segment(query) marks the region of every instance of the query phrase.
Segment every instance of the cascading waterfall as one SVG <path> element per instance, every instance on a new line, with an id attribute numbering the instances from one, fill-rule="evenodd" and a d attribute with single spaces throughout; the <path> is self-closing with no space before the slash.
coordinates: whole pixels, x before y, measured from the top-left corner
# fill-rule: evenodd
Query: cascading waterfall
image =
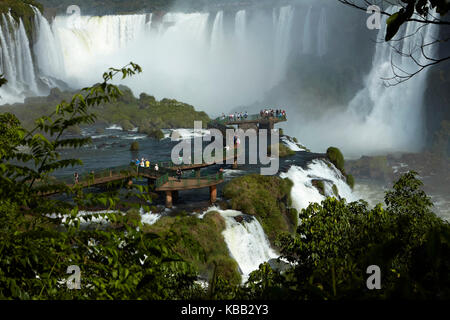
<path id="1" fill-rule="evenodd" d="M 37 8 L 32 7 L 35 13 L 34 24 L 36 37 L 32 52 L 21 22 L 16 23 L 8 13 L 2 16 L 0 43 L 2 47 L 1 68 L 8 77 L 9 85 L 1 90 L 3 102 L 22 102 L 25 96 L 48 94 L 49 88 L 59 86 L 61 79 L 74 89 L 86 86 L 99 81 L 103 72 L 112 66 L 124 66 L 130 61 L 138 62 L 144 69 L 144 73 L 133 78 L 125 80 L 124 84 L 130 86 L 136 95 L 142 92 L 154 94 L 158 99 L 169 97 L 184 101 L 213 112 L 236 105 L 244 105 L 252 103 L 280 81 L 284 76 L 291 47 L 290 40 L 294 7 L 288 6 L 276 10 L 276 20 L 261 11 L 252 12 L 251 22 L 246 10 L 236 11 L 233 30 L 226 30 L 223 11 L 217 12 L 209 26 L 209 13 L 166 13 L 160 21 L 154 21 L 152 14 L 116 15 L 98 17 L 84 16 L 57 16 L 50 25 Z M 226 36 L 230 31 L 234 32 L 234 37 Z"/>
<path id="2" fill-rule="evenodd" d="M 40 76 L 50 76 L 56 78 L 60 78 L 65 76 L 64 62 L 61 49 L 58 40 L 55 38 L 47 19 L 45 19 L 37 8 L 33 7 L 33 10 L 35 14 L 35 24 L 37 39 L 34 47 L 34 51 Z"/>
<path id="3" fill-rule="evenodd" d="M 319 22 L 318 32 L 317 43 L 317 52 L 319 57 L 320 57 L 324 56 L 327 52 L 327 30 L 328 30 L 327 26 L 327 22 L 326 9 L 322 7 Z"/>
<path id="4" fill-rule="evenodd" d="M 275 34 L 274 53 L 274 72 L 272 86 L 277 84 L 279 82 L 284 78 L 287 64 L 288 57 L 290 52 L 291 38 L 291 31 L 294 14 L 294 8 L 291 6 L 286 6 L 279 9 L 279 16 L 276 22 Z"/>
<path id="5" fill-rule="evenodd" d="M 224 44 L 224 34 L 223 15 L 223 11 L 219 11 L 216 15 L 215 22 L 214 20 L 211 36 L 211 50 L 213 54 L 219 54 L 222 49 L 222 47 Z"/>
<path id="6" fill-rule="evenodd" d="M 212 211 L 217 212 L 223 217 L 226 223 L 226 228 L 222 234 L 232 257 L 237 261 L 242 275 L 242 283 L 246 282 L 250 273 L 258 268 L 260 264 L 279 257 L 279 256 L 271 247 L 262 227 L 256 218 L 246 216 L 242 222 L 237 222 L 234 217 L 245 215 L 242 212 L 234 210 L 221 210 L 216 207 L 213 207 L 198 217 L 201 218 L 207 213 Z"/>
<path id="7" fill-rule="evenodd" d="M 314 146 L 314 150 L 323 150 L 332 145 L 338 146 L 347 157 L 358 157 L 364 154 L 369 155 L 390 152 L 416 152 L 421 150 L 425 143 L 425 134 L 423 117 L 424 93 L 426 89 L 428 68 L 422 71 L 407 81 L 394 86 L 386 86 L 383 78 L 393 77 L 391 61 L 398 67 L 397 72 L 401 75 L 405 75 L 401 70 L 408 72 L 415 72 L 419 68 L 410 57 L 398 55 L 391 47 L 392 44 L 406 52 L 413 52 L 414 59 L 421 64 L 426 63 L 420 49 L 420 44 L 432 42 L 436 38 L 439 26 L 432 24 L 424 26 L 417 22 L 412 21 L 403 26 L 396 37 L 397 41 L 390 43 L 380 41 L 376 44 L 376 48 L 372 62 L 372 67 L 364 82 L 364 88 L 357 92 L 344 110 L 323 112 L 319 118 L 301 122 L 300 131 L 293 134 L 300 136 L 306 144 Z M 436 57 L 437 45 L 424 48 L 428 57 Z M 377 39 L 383 39 L 386 31 L 383 27 L 378 33 Z M 380 25 L 387 25 L 385 16 Z M 399 11 L 391 7 L 390 12 Z"/>
<path id="8" fill-rule="evenodd" d="M 362 143 L 390 150 L 419 150 L 423 146 L 425 137 L 422 118 L 423 100 L 428 69 L 424 70 L 406 82 L 387 88 L 381 79 L 392 75 L 392 68 L 391 61 L 398 67 L 397 72 L 402 75 L 416 71 L 418 67 L 410 57 L 394 55 L 392 48 L 384 43 L 379 43 L 376 48 L 372 69 L 365 81 L 365 88 L 358 93 L 349 105 L 349 113 L 361 123 L 360 138 L 351 143 Z M 415 59 L 421 64 L 426 63 L 420 49 L 421 42 L 430 43 L 435 37 L 438 27 L 430 23 L 415 35 L 406 37 L 398 43 L 404 52 L 412 52 Z M 419 22 L 411 22 L 406 25 L 405 35 L 411 35 L 422 26 Z M 426 54 L 431 57 L 435 56 L 436 45 L 425 49 Z M 381 29 L 378 38 L 383 38 L 385 30 Z"/>
<path id="9" fill-rule="evenodd" d="M 346 199 L 349 202 L 356 201 L 360 199 L 359 195 L 351 190 L 341 172 L 332 165 L 322 160 L 313 160 L 305 169 L 298 166 L 291 166 L 289 170 L 285 173 L 280 174 L 280 178 L 289 178 L 294 184 L 291 193 L 292 201 L 295 208 L 299 211 L 306 208 L 311 203 L 315 202 L 319 203 L 324 200 L 326 196 L 339 196 Z M 321 194 L 313 184 L 312 180 L 320 180 L 324 182 L 324 190 L 325 196 Z M 337 188 L 339 195 L 335 195 L 333 191 L 333 186 L 334 184 Z"/>
<path id="10" fill-rule="evenodd" d="M 34 95 L 38 95 L 39 93 L 34 63 L 32 57 L 29 40 L 24 27 L 22 19 L 16 22 L 9 12 L 8 14 L 2 14 L 2 21 L 0 41 L 2 48 L 1 70 L 9 83 L 0 89 L 0 103 L 8 103 L 14 101 L 20 101 L 24 99 L 24 94 Z"/>
<path id="11" fill-rule="evenodd" d="M 238 50 L 243 50 L 245 49 L 246 39 L 247 17 L 246 11 L 245 10 L 241 10 L 236 13 L 235 20 L 235 34 Z"/>
<path id="12" fill-rule="evenodd" d="M 312 40 L 311 23 L 311 19 L 312 7 L 311 5 L 308 9 L 305 20 L 304 26 L 303 37 L 302 46 L 302 50 L 303 54 L 311 54 L 312 52 Z"/>

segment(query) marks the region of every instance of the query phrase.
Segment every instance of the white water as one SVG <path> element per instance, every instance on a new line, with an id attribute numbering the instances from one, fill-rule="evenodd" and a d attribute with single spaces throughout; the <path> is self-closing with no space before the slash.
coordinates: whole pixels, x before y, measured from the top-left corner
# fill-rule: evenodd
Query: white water
<path id="1" fill-rule="evenodd" d="M 332 111 L 323 114 L 321 118 L 303 123 L 299 126 L 294 135 L 299 136 L 316 151 L 322 151 L 332 144 L 339 147 L 347 157 L 357 157 L 363 154 L 371 154 L 404 151 L 420 151 L 425 143 L 425 137 L 423 101 L 426 87 L 427 68 L 406 82 L 393 86 L 387 87 L 382 79 L 392 77 L 391 60 L 402 70 L 409 72 L 415 72 L 418 68 L 411 58 L 401 57 L 385 42 L 381 42 L 376 45 L 376 51 L 374 55 L 372 69 L 366 78 L 364 88 L 358 92 L 348 105 L 347 110 L 336 113 Z M 430 24 L 420 29 L 417 34 L 392 44 L 403 48 L 404 52 L 414 51 L 413 55 L 419 63 L 425 64 L 424 58 L 421 54 L 419 46 L 423 40 L 425 44 L 433 41 L 438 31 L 438 26 Z M 411 35 L 420 27 L 420 23 L 407 23 L 407 29 L 400 33 Z M 432 46 L 424 49 L 428 56 L 435 57 L 437 46 Z M 379 32 L 377 39 L 384 38 L 385 30 L 383 27 Z M 405 75 L 402 71 L 397 70 L 398 74 Z M 385 25 L 384 19 L 381 25 Z"/>
<path id="2" fill-rule="evenodd" d="M 2 15 L 0 26 L 0 43 L 1 47 L 0 68 L 10 83 L 0 89 L 0 104 L 22 101 L 27 96 L 43 95 L 49 92 L 48 88 L 56 85 L 53 77 L 63 80 L 75 88 L 90 85 L 99 81 L 103 72 L 111 66 L 124 66 L 131 60 L 143 66 L 144 73 L 124 82 L 131 87 L 136 95 L 142 92 L 151 93 L 159 99 L 167 97 L 187 102 L 211 114 L 241 105 L 253 104 L 283 79 L 289 66 L 292 43 L 299 34 L 304 59 L 313 59 L 313 55 L 323 56 L 333 49 L 327 46 L 331 33 L 327 19 L 332 13 L 314 5 L 300 9 L 289 6 L 274 8 L 271 14 L 256 10 L 235 12 L 234 23 L 226 23 L 225 13 L 167 13 L 160 24 L 144 14 L 95 17 L 83 16 L 79 17 L 57 16 L 51 24 L 36 10 L 35 24 L 36 36 L 31 50 L 31 43 L 24 31 L 22 21 L 14 22 L 10 14 Z M 423 110 L 423 98 L 427 69 L 404 84 L 389 88 L 384 87 L 380 77 L 390 76 L 391 49 L 383 42 L 376 46 L 371 72 L 366 77 L 364 89 L 357 93 L 344 112 L 322 112 L 319 119 L 309 119 L 301 115 L 292 135 L 298 136 L 315 151 L 323 151 L 330 145 L 339 146 L 347 157 L 390 151 L 417 151 L 424 145 Z M 406 51 L 423 38 L 426 42 L 433 38 L 438 26 L 430 25 L 416 35 L 397 43 Z M 403 71 L 416 69 L 410 58 L 393 59 Z M 297 10 L 302 10 L 303 27 L 293 31 L 293 21 Z M 408 30 L 402 30 L 401 34 L 412 33 L 419 25 L 408 22 Z M 432 57 L 437 46 L 432 46 L 426 52 Z M 293 112 L 290 123 L 294 123 L 298 112 Z M 381 29 L 378 38 L 382 38 L 385 30 Z M 416 53 L 419 63 L 424 60 Z"/>
<path id="3" fill-rule="evenodd" d="M 287 62 L 291 47 L 291 31 L 294 14 L 294 8 L 290 6 L 286 6 L 281 8 L 280 7 L 279 16 L 277 20 L 274 40 L 275 38 L 274 48 L 275 52 L 274 54 L 273 75 L 272 79 L 273 79 L 272 85 L 275 85 L 284 79 L 287 68 Z"/>
<path id="4" fill-rule="evenodd" d="M 36 95 L 40 93 L 38 88 L 29 40 L 25 31 L 22 19 L 16 22 L 9 12 L 8 14 L 2 14 L 1 21 L 1 34 L 0 38 L 1 50 L 1 63 L 0 68 L 5 77 L 8 81 L 8 84 L 0 88 L 0 103 L 7 103 L 11 101 L 23 101 L 25 93 Z"/>
<path id="5" fill-rule="evenodd" d="M 311 22 L 311 18 L 312 6 L 310 6 L 306 15 L 304 27 L 303 38 L 303 43 L 302 50 L 303 54 L 311 54 L 312 52 L 312 41 Z"/>
<path id="6" fill-rule="evenodd" d="M 330 164 L 330 166 L 323 160 L 319 160 L 315 159 L 309 164 L 306 169 L 297 166 L 293 166 L 285 173 L 281 173 L 280 177 L 285 178 L 289 178 L 294 184 L 291 191 L 291 195 L 294 207 L 299 211 L 308 207 L 310 203 L 319 202 L 325 200 L 326 196 L 334 196 L 332 189 L 334 183 L 337 187 L 340 197 L 345 199 L 349 202 L 356 201 L 361 198 L 359 195 L 352 191 L 345 181 L 345 178 L 340 171 Z M 323 180 L 325 188 L 325 197 L 312 185 L 312 180 Z"/>
<path id="7" fill-rule="evenodd" d="M 65 74 L 64 62 L 62 52 L 58 41 L 54 36 L 49 23 L 42 15 L 38 9 L 33 8 L 35 13 L 35 24 L 37 31 L 37 39 L 34 46 L 34 50 L 40 75 L 45 75 L 57 78 L 64 78 Z"/>
<path id="8" fill-rule="evenodd" d="M 4 16 L 0 32 L 0 42 L 2 49 L 1 66 L 9 81 L 9 90 L 2 89 L 3 103 L 22 101 L 25 96 L 47 94 L 49 87 L 56 86 L 54 78 L 64 81 L 74 88 L 86 86 L 99 81 L 103 73 L 111 66 L 120 67 L 132 61 L 142 65 L 144 73 L 124 82 L 132 88 L 134 93 L 148 92 L 160 99 L 168 97 L 188 102 L 201 109 L 218 112 L 225 108 L 253 103 L 269 89 L 280 81 L 285 73 L 290 49 L 290 38 L 294 9 L 290 6 L 275 9 L 276 21 L 262 11 L 252 12 L 252 19 L 248 19 L 247 11 L 241 10 L 236 13 L 233 24 L 226 24 L 224 12 L 220 11 L 212 16 L 208 13 L 167 13 L 160 23 L 147 18 L 146 14 L 95 17 L 87 16 L 56 16 L 51 25 L 35 8 L 36 15 L 34 21 L 36 38 L 33 44 L 33 52 L 30 51 L 31 43 L 24 33 L 20 23 L 15 23 L 13 34 L 6 32 L 5 23 L 9 24 L 11 19 L 9 15 Z"/>
<path id="9" fill-rule="evenodd" d="M 318 34 L 318 41 L 317 50 L 318 56 L 322 57 L 323 56 L 327 53 L 327 38 L 328 34 L 327 21 L 327 13 L 325 8 L 322 8 L 321 11 L 319 22 L 319 26 L 317 34 Z"/>
<path id="10" fill-rule="evenodd" d="M 281 139 L 281 140 L 290 150 L 295 151 L 305 151 L 306 149 L 299 147 L 299 145 L 292 140 L 286 136 L 282 136 Z"/>
<path id="11" fill-rule="evenodd" d="M 177 129 L 168 129 L 164 130 L 165 132 L 165 138 L 171 138 L 173 141 L 188 140 L 195 138 L 207 136 L 211 134 L 210 130 L 204 129 L 193 129 L 183 128 L 179 128 Z"/>
<path id="12" fill-rule="evenodd" d="M 219 212 L 221 216 L 225 219 L 226 224 L 226 228 L 222 233 L 230 253 L 231 257 L 235 259 L 239 266 L 242 276 L 242 283 L 246 282 L 250 273 L 253 271 L 258 269 L 260 264 L 269 261 L 267 260 L 278 258 L 279 255 L 270 247 L 270 244 L 258 220 L 254 218 L 251 222 L 246 222 L 245 220 L 240 223 L 235 220 L 234 217 L 243 215 L 242 212 L 234 210 L 221 210 L 216 207 L 212 207 L 198 217 L 201 218 L 207 213 L 212 211 Z"/>

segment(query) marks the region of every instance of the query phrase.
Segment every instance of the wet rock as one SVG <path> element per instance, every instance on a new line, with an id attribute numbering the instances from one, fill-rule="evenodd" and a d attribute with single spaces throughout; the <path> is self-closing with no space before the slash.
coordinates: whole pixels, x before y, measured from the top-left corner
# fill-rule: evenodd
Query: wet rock
<path id="1" fill-rule="evenodd" d="M 287 270 L 291 268 L 292 267 L 289 263 L 276 259 L 270 259 L 268 262 L 272 269 L 276 271 L 282 272 Z"/>
<path id="2" fill-rule="evenodd" d="M 319 180 L 315 179 L 311 181 L 313 186 L 318 190 L 321 195 L 325 196 L 325 189 L 324 182 L 323 180 Z"/>

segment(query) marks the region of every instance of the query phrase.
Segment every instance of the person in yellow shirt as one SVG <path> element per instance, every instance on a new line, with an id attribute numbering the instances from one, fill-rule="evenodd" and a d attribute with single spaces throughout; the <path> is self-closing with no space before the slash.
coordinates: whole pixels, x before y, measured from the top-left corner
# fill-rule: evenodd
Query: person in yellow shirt
<path id="1" fill-rule="evenodd" d="M 146 160 L 145 164 L 148 169 L 150 166 L 150 161 L 148 160 Z"/>

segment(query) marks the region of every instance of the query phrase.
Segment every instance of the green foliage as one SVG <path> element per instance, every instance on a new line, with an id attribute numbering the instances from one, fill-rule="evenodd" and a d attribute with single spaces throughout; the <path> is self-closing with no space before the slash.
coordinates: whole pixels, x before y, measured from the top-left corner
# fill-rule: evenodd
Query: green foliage
<path id="1" fill-rule="evenodd" d="M 347 174 L 346 179 L 347 184 L 353 189 L 354 187 L 354 178 L 351 174 Z M 337 194 L 336 191 L 335 194 Z"/>
<path id="2" fill-rule="evenodd" d="M 209 279 L 212 277 L 211 271 L 215 270 L 216 275 L 226 279 L 232 284 L 236 285 L 240 283 L 241 279 L 236 261 L 232 259 L 229 255 L 228 249 L 223 237 L 222 233 L 225 228 L 225 222 L 218 212 L 210 212 L 202 219 L 192 216 L 178 217 L 163 217 L 157 221 L 154 225 L 144 227 L 145 232 L 156 234 L 163 239 L 170 240 L 174 243 L 173 250 L 178 254 L 186 261 L 192 263 L 203 277 Z"/>
<path id="3" fill-rule="evenodd" d="M 164 138 L 164 133 L 159 129 L 152 129 L 148 127 L 139 127 L 139 132 L 142 133 L 146 134 L 150 137 L 160 140 Z"/>
<path id="4" fill-rule="evenodd" d="M 391 15 L 387 20 L 387 28 L 385 37 L 385 41 L 391 40 L 397 33 L 401 25 L 402 25 L 412 18 L 412 16 L 415 12 L 425 18 L 427 18 L 428 13 L 433 9 L 436 9 L 436 12 L 441 13 L 439 14 L 444 15 L 449 11 L 450 7 L 450 3 L 446 1 L 440 0 L 410 0 L 408 1 L 403 1 L 407 5 L 402 7 L 399 11 Z"/>
<path id="5" fill-rule="evenodd" d="M 129 120 L 125 119 L 119 122 L 119 123 L 123 130 L 126 131 L 132 131 L 134 128 L 133 124 L 129 121 Z"/>
<path id="6" fill-rule="evenodd" d="M 139 151 L 139 143 L 137 141 L 133 141 L 135 142 L 132 142 L 130 147 L 130 151 Z"/>
<path id="7" fill-rule="evenodd" d="M 346 177 L 346 182 L 353 190 L 355 181 L 353 176 L 346 173 L 344 166 L 345 166 L 345 161 L 342 152 L 337 148 L 333 147 L 329 147 L 326 153 L 327 157 L 334 166 Z"/>
<path id="8" fill-rule="evenodd" d="M 430 209 L 432 205 L 430 200 L 420 188 L 421 182 L 415 176 L 414 171 L 404 175 L 396 182 L 392 191 L 388 191 L 385 198 L 386 206 L 385 210 L 379 205 L 369 210 L 367 202 L 361 201 L 347 204 L 344 200 L 340 201 L 335 198 L 328 198 L 320 204 L 314 203 L 300 213 L 301 222 L 294 237 L 287 235 L 281 240 L 282 256 L 297 265 L 282 275 L 275 288 L 282 282 L 282 288 L 291 288 L 285 298 L 316 299 L 330 299 L 411 298 L 444 298 L 443 293 L 448 294 L 448 286 L 442 285 L 450 283 L 449 273 L 436 273 L 436 270 L 448 270 L 450 258 L 444 255 L 448 249 L 449 224 L 434 216 Z M 374 264 L 380 266 L 382 273 L 382 290 L 369 291 L 365 285 L 366 267 Z M 427 263 L 419 260 L 428 255 L 432 256 Z M 257 281 L 250 286 L 259 285 Z M 432 292 L 431 288 L 439 288 Z"/>
<path id="9" fill-rule="evenodd" d="M 325 186 L 323 180 L 312 180 L 312 185 L 318 190 L 320 194 L 325 196 Z"/>
<path id="10" fill-rule="evenodd" d="M 295 152 L 293 151 L 283 143 L 278 143 L 278 152 L 279 152 L 278 156 L 281 158 L 287 157 L 295 154 Z M 268 147 L 268 155 L 271 156 L 272 156 L 271 144 Z"/>
<path id="11" fill-rule="evenodd" d="M 139 99 L 135 98 L 130 89 L 124 86 L 118 86 L 121 94 L 116 100 L 102 102 L 96 107 L 97 123 L 108 124 L 117 124 L 121 125 L 123 129 L 129 131 L 139 126 L 139 131 L 156 138 L 163 138 L 163 134 L 160 129 L 183 128 L 193 128 L 194 121 L 202 121 L 204 126 L 211 120 L 205 112 L 197 112 L 193 106 L 173 100 L 165 99 L 158 101 L 152 97 L 145 94 L 141 94 Z M 15 114 L 22 122 L 25 128 L 32 128 L 34 124 L 30 119 L 51 112 L 51 106 L 58 103 L 62 100 L 70 100 L 73 94 L 69 92 L 63 92 L 54 88 L 48 97 L 39 97 L 27 98 L 23 104 L 6 105 L 2 107 L 5 111 Z"/>
<path id="12" fill-rule="evenodd" d="M 62 138 L 64 134 L 70 127 L 93 123 L 97 117 L 91 110 L 101 104 L 113 101 L 122 95 L 119 88 L 109 83 L 117 73 L 127 77 L 142 71 L 138 65 L 132 63 L 121 69 L 111 69 L 103 75 L 103 82 L 84 89 L 67 102 L 62 101 L 50 115 L 36 119 L 34 129 L 26 130 L 14 115 L 7 113 L 0 114 L 0 226 L 0 299 L 182 299 L 196 294 L 201 289 L 193 283 L 197 276 L 194 269 L 172 250 L 170 240 L 141 232 L 143 227 L 136 211 L 130 211 L 125 215 L 117 212 L 121 201 L 117 190 L 94 194 L 85 193 L 79 185 L 72 187 L 60 184 L 49 178 L 52 171 L 83 163 L 76 159 L 61 160 L 57 149 L 64 147 L 77 148 L 87 143 L 89 139 Z M 81 270 L 81 290 L 68 290 L 64 282 L 69 276 L 66 272 L 69 265 L 78 265 Z M 142 202 L 133 205 L 137 208 L 151 200 L 148 194 L 148 188 L 138 185 L 124 197 L 132 195 Z M 102 206 L 114 212 L 79 216 L 79 208 Z M 72 203 L 42 196 L 49 191 L 64 193 L 73 199 Z M 103 218 L 106 224 L 95 224 L 93 218 Z"/>
<path id="13" fill-rule="evenodd" d="M 327 157 L 334 165 L 337 169 L 344 173 L 345 172 L 344 167 L 345 161 L 344 163 L 344 158 L 341 151 L 337 148 L 333 147 L 329 147 L 326 152 Z"/>
<path id="14" fill-rule="evenodd" d="M 223 188 L 223 193 L 226 198 L 231 199 L 231 205 L 232 209 L 241 211 L 247 214 L 256 216 L 261 224 L 270 241 L 274 244 L 277 237 L 284 232 L 293 232 L 297 224 L 297 211 L 291 207 L 291 200 L 290 193 L 293 183 L 288 179 L 283 179 L 277 176 L 264 176 L 253 174 L 233 179 Z"/>

